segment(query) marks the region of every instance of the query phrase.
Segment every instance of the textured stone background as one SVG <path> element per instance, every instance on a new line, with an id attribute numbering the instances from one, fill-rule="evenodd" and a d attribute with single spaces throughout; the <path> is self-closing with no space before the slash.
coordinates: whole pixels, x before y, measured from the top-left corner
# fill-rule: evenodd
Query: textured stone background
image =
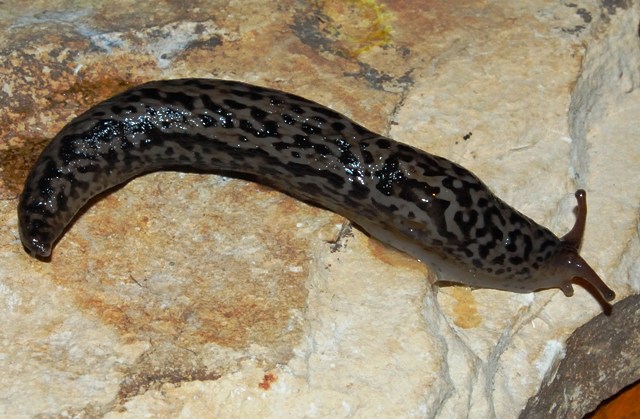
<path id="1" fill-rule="evenodd" d="M 575 1 L 345 1 L 109 2 L 97 6 L 88 1 L 0 1 L 0 318 L 0 416 L 139 417 L 143 415 L 250 417 L 511 417 L 541 414 L 578 417 L 624 386 L 640 378 L 638 316 L 640 285 L 640 117 L 640 4 L 631 0 Z M 378 132 L 458 162 L 475 172 L 502 198 L 561 236 L 573 225 L 574 191 L 581 186 L 588 191 L 589 215 L 582 254 L 619 295 L 608 317 L 597 300 L 579 286 L 569 300 L 558 289 L 523 295 L 497 291 L 435 286 L 427 267 L 365 236 L 342 218 L 253 183 L 203 174 L 166 172 L 143 176 L 103 197 L 81 215 L 56 246 L 50 264 L 29 258 L 19 243 L 15 208 L 24 178 L 41 148 L 66 122 L 92 104 L 142 81 L 178 77 L 211 77 L 235 79 L 290 91 L 323 103 Z"/>

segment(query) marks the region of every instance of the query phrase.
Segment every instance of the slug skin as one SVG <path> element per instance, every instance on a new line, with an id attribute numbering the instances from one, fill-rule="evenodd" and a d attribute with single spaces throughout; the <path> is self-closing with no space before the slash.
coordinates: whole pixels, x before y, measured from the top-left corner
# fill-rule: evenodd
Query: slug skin
<path id="1" fill-rule="evenodd" d="M 180 79 L 149 82 L 121 93 L 93 107 L 67 124 L 45 148 L 28 176 L 18 207 L 21 241 L 29 253 L 40 258 L 48 258 L 55 243 L 80 209 L 94 196 L 143 173 L 179 166 L 200 170 L 242 174 L 283 191 L 298 199 L 321 206 L 346 217 L 377 239 L 408 253 L 438 270 L 441 279 L 471 286 L 521 292 L 557 287 L 572 296 L 571 280 L 582 278 L 608 302 L 616 296 L 578 254 L 586 217 L 585 191 L 577 191 L 579 207 L 577 225 L 562 240 L 498 198 L 470 171 L 452 162 L 374 133 L 331 109 L 292 94 L 233 81 L 206 79 Z"/>

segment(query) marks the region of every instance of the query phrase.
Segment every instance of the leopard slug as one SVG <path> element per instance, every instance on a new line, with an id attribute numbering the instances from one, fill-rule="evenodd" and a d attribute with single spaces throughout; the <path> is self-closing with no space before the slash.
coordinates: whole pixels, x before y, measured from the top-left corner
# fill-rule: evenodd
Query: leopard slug
<path id="1" fill-rule="evenodd" d="M 460 165 L 374 133 L 333 110 L 293 94 L 233 81 L 208 79 L 177 79 L 151 82 L 132 88 L 96 105 L 68 123 L 45 148 L 27 177 L 18 208 L 20 237 L 27 251 L 38 258 L 48 258 L 55 243 L 81 208 L 95 195 L 144 173 L 179 166 L 200 170 L 243 175 L 345 216 L 372 236 L 436 268 L 439 279 L 479 287 L 523 292 L 558 287 L 568 296 L 573 295 L 572 280 L 586 283 L 606 301 L 612 301 L 616 295 L 578 254 L 586 219 L 586 196 L 583 190 L 576 192 L 578 215 L 574 228 L 561 239 L 496 197 L 479 178 Z"/>

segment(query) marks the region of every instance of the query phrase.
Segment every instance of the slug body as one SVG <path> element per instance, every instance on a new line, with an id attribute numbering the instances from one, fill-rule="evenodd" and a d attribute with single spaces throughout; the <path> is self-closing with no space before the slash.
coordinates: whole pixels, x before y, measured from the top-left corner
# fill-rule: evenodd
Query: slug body
<path id="1" fill-rule="evenodd" d="M 331 109 L 292 94 L 232 81 L 205 79 L 179 79 L 150 82 L 121 93 L 95 106 L 71 121 L 45 148 L 28 177 L 18 207 L 21 240 L 28 252 L 39 257 L 49 257 L 54 244 L 80 209 L 95 195 L 143 173 L 179 166 L 208 171 L 221 171 L 252 176 L 256 180 L 284 191 L 296 198 L 313 203 L 345 216 L 374 237 L 434 266 L 450 281 L 480 287 L 524 292 L 559 286 L 569 297 L 573 292 L 571 281 L 576 278 L 584 279 L 608 302 L 616 296 L 578 254 L 586 217 L 586 200 L 583 190 L 576 193 L 579 205 L 578 220 L 573 230 L 562 239 L 515 210 L 498 198 L 471 172 L 452 162 L 376 134 Z"/>

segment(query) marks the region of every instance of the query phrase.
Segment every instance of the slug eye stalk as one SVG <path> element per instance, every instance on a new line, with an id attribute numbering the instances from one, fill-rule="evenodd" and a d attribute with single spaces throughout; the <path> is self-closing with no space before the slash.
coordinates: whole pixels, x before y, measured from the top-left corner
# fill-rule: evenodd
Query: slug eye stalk
<path id="1" fill-rule="evenodd" d="M 580 278 L 590 284 L 600 295 L 604 299 L 609 302 L 614 300 L 616 296 L 615 292 L 611 290 L 582 257 L 578 253 L 584 235 L 587 213 L 586 191 L 581 189 L 576 191 L 575 195 L 578 204 L 578 208 L 576 221 L 572 229 L 565 235 L 561 238 L 562 248 L 558 255 L 552 262 L 558 266 L 558 275 L 562 275 L 567 278 L 561 287 L 566 296 L 573 296 L 573 289 L 570 281 Z"/>

